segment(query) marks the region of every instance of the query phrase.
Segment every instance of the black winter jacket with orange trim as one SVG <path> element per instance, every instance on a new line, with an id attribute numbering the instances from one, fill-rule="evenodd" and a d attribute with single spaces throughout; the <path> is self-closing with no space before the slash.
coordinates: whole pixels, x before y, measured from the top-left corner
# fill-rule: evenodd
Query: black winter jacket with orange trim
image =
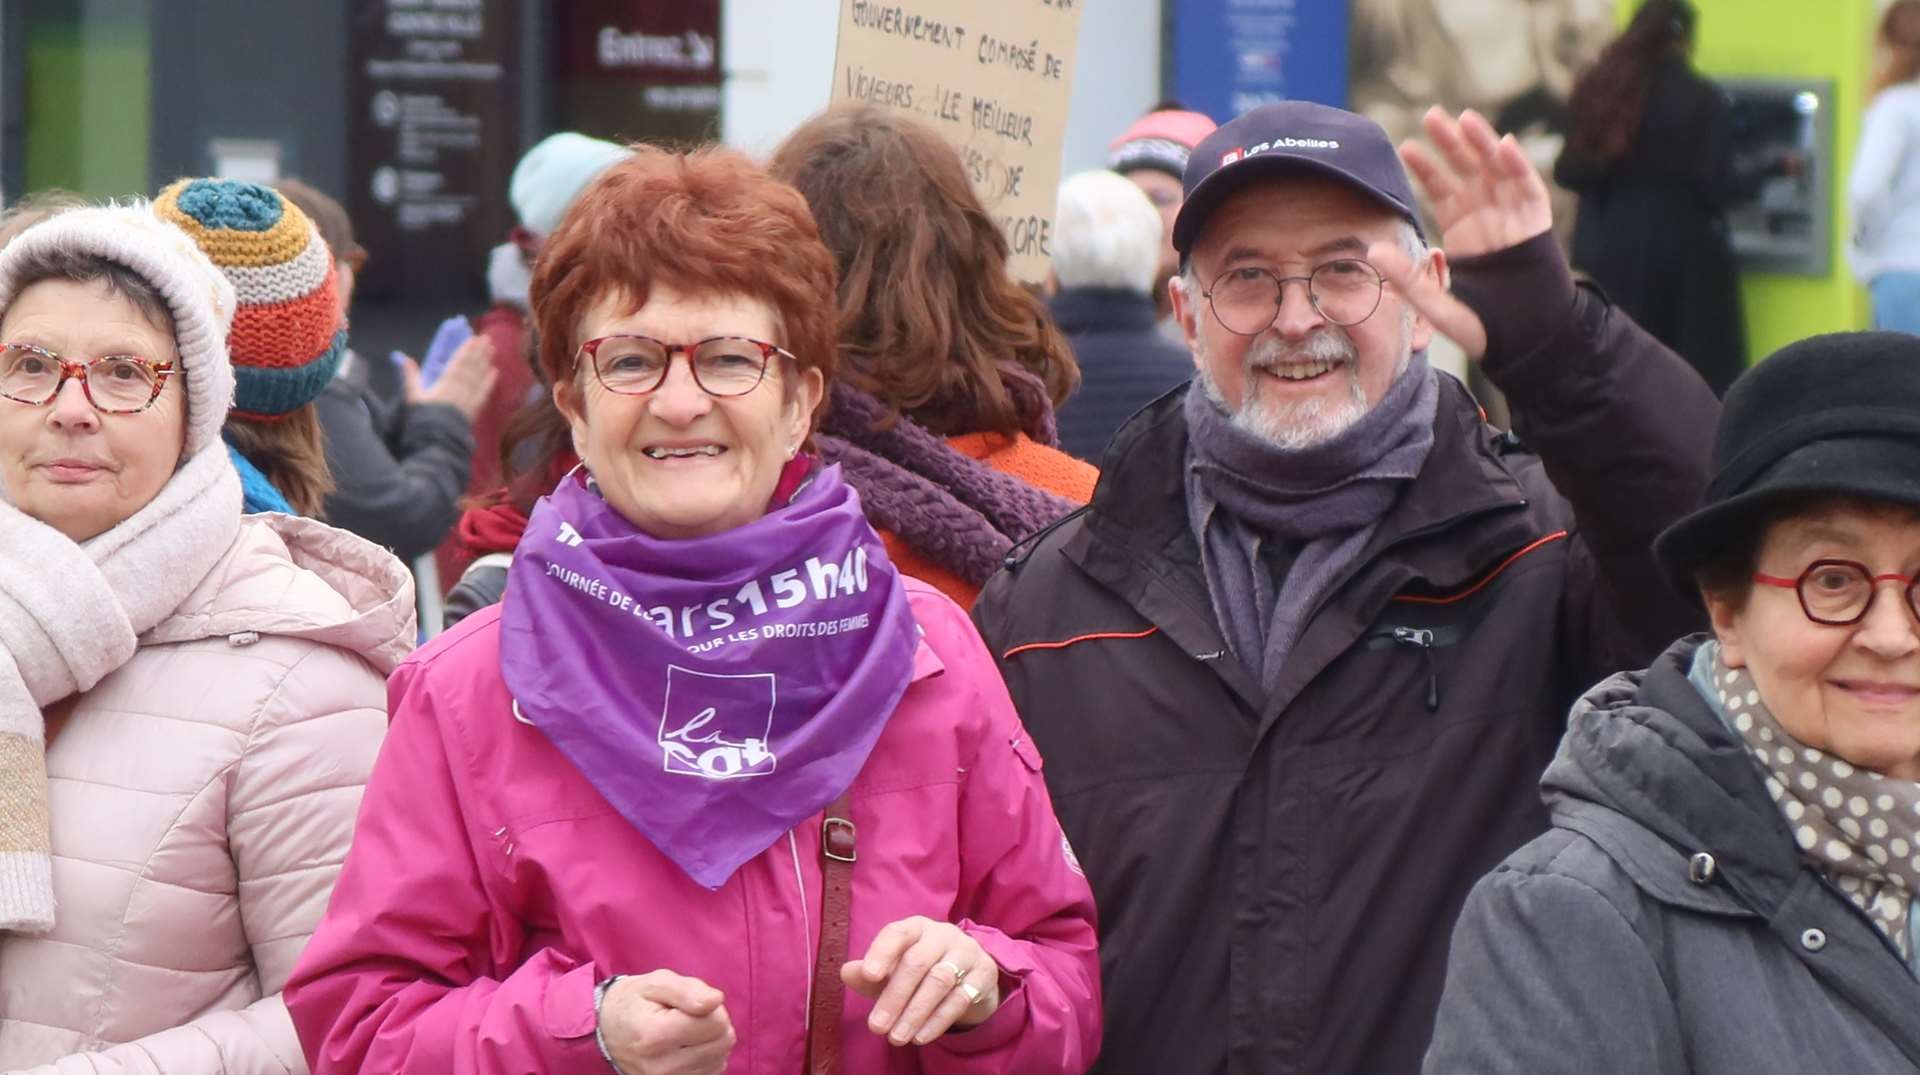
<path id="1" fill-rule="evenodd" d="M 1701 619 L 1693 605 L 1669 590 L 1650 557 L 1651 538 L 1696 503 L 1705 484 L 1718 403 L 1689 367 L 1587 288 L 1576 289 L 1552 240 L 1455 263 L 1455 290 L 1487 322 L 1491 346 L 1482 367 L 1513 403 L 1519 441 L 1488 426 L 1464 387 L 1444 377 L 1434 449 L 1364 552 L 1308 620 L 1271 697 L 1229 651 L 1214 614 L 1182 497 L 1187 436 L 1178 391 L 1145 410 L 1115 437 L 1090 509 L 1041 535 L 987 586 L 973 612 L 1042 755 L 1056 809 L 1091 881 L 1099 910 L 1106 1010 L 1103 1075 L 1392 1075 L 1417 1071 L 1432 1028 L 1453 923 L 1473 883 L 1548 824 L 1536 787 L 1579 692 L 1613 671 L 1640 667 Z"/>

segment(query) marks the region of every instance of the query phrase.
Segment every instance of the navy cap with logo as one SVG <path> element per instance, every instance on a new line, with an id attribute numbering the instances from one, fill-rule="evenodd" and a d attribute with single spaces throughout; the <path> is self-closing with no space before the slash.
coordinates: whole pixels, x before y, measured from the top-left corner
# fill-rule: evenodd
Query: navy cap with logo
<path id="1" fill-rule="evenodd" d="M 1317 174 L 1346 183 L 1421 228 L 1410 181 L 1394 146 L 1381 126 L 1358 114 L 1309 101 L 1288 101 L 1257 107 L 1219 128 L 1193 149 L 1183 180 L 1185 198 L 1173 228 L 1173 247 L 1184 257 L 1188 255 L 1208 216 L 1231 194 L 1253 181 L 1289 174 Z"/>

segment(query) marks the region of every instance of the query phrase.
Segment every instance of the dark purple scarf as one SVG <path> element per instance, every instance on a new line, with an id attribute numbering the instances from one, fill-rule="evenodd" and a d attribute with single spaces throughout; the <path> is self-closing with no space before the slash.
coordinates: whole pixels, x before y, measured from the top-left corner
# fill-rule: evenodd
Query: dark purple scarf
<path id="1" fill-rule="evenodd" d="M 910 681 L 919 632 L 900 582 L 854 493 L 829 467 L 800 489 L 786 506 L 724 534 L 679 541 L 658 540 L 640 532 L 573 474 L 536 505 L 513 560 L 501 618 L 501 668 L 519 716 L 540 729 L 627 820 L 701 885 L 717 889 L 741 866 L 849 788 Z"/>
<path id="2" fill-rule="evenodd" d="M 976 586 L 986 583 L 1015 544 L 1074 510 L 1074 504 L 966 456 L 908 418 L 899 418 L 885 429 L 888 411 L 878 400 L 843 383 L 834 385 L 831 406 L 820 434 L 815 439 L 824 459 L 841 464 L 848 482 L 856 487 L 870 519 L 877 527 L 892 532 L 917 552 Z M 1034 438 L 1050 444 L 1051 412 L 1041 394 L 1041 417 L 1029 422 Z"/>

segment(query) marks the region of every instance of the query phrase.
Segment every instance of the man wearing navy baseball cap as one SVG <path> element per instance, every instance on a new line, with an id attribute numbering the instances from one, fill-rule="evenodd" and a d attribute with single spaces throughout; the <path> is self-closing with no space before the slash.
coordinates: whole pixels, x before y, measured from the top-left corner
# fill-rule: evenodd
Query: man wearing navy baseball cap
<path id="1" fill-rule="evenodd" d="M 1099 904 L 1107 1022 L 1099 1073 L 1387 1075 L 1417 1071 L 1432 1028 L 1453 921 L 1475 881 L 1547 824 L 1537 786 L 1576 694 L 1611 671 L 1640 666 L 1697 623 L 1698 611 L 1666 584 L 1649 552 L 1653 537 L 1696 504 L 1705 483 L 1717 402 L 1692 369 L 1572 277 L 1551 235 L 1547 190 L 1516 144 L 1474 114 L 1426 116 L 1430 144 L 1396 147 L 1365 117 L 1313 103 L 1261 107 L 1221 127 L 1192 151 L 1172 240 L 1184 263 L 1170 295 L 1198 372 L 1192 384 L 1143 409 L 1112 441 L 1091 506 L 1019 548 L 974 608 L 1045 765 L 1053 801 Z M 1463 385 L 1428 366 L 1425 349 L 1436 331 L 1454 340 L 1509 397 L 1518 437 L 1491 428 Z M 1416 208 L 1409 168 L 1432 205 L 1434 249 Z"/>

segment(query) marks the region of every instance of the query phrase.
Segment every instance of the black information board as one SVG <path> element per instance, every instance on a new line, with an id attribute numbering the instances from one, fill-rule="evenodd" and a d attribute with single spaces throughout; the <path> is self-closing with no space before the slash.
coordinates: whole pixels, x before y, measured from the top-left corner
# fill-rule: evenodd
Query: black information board
<path id="1" fill-rule="evenodd" d="M 488 249 L 504 240 L 514 221 L 506 190 L 520 148 L 519 4 L 514 0 L 383 0 L 354 4 L 349 33 L 347 206 L 370 259 L 359 279 L 360 293 L 379 303 L 464 302 L 481 293 Z"/>

